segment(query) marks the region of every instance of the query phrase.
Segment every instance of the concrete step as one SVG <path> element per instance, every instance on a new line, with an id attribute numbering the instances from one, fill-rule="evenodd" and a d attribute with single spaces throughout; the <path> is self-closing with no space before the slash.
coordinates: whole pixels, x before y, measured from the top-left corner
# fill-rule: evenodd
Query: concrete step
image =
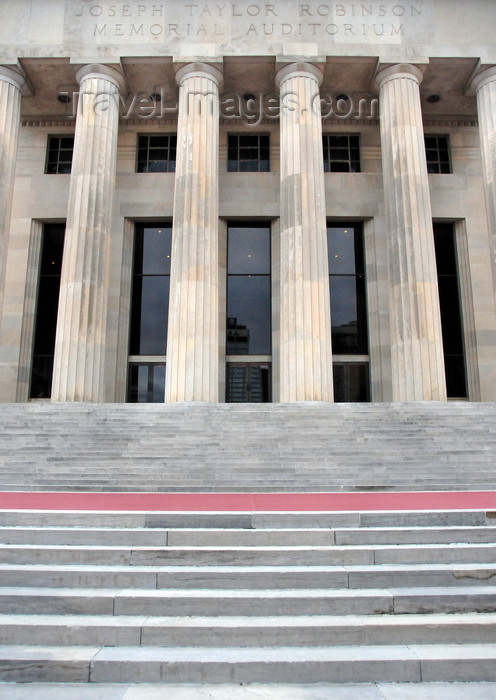
<path id="1" fill-rule="evenodd" d="M 179 617 L 52 615 L 0 615 L 0 644 L 44 645 L 49 646 L 153 646 L 172 647 L 197 646 L 209 647 L 306 646 L 329 646 L 413 644 L 492 644 L 496 638 L 496 620 L 493 614 L 480 614 L 463 613 L 446 615 L 350 615 L 346 617 L 326 615 L 311 616 L 221 617 Z"/>
<path id="2" fill-rule="evenodd" d="M 228 647 L 224 648 L 104 647 L 66 647 L 8 646 L 0 647 L 0 681 L 29 681 L 50 679 L 62 682 L 121 683 L 228 683 L 255 683 L 268 681 L 272 683 L 365 682 L 407 682 L 457 680 L 470 681 L 496 681 L 496 644 L 457 645 L 364 646 L 247 648 Z"/>
<path id="3" fill-rule="evenodd" d="M 124 566 L 101 564 L 94 565 L 86 564 L 73 565 L 55 564 L 46 565 L 0 564 L 0 587 L 94 588 L 191 589 L 239 589 L 318 588 L 355 589 L 414 587 L 496 586 L 496 564 L 442 564 L 410 565 L 406 564 L 359 566 L 211 566 Z"/>
<path id="4" fill-rule="evenodd" d="M 42 527 L 67 528 L 71 527 L 92 528 L 122 528 L 201 529 L 301 529 L 384 528 L 405 529 L 434 527 L 439 528 L 475 527 L 495 525 L 496 517 L 490 518 L 484 510 L 425 511 L 331 512 L 165 512 L 136 511 L 126 512 L 60 510 L 0 510 L 0 527 Z"/>
<path id="5" fill-rule="evenodd" d="M 455 544 L 442 545 L 373 545 L 297 546 L 258 546 L 167 547 L 64 545 L 12 545 L 0 544 L 0 563 L 48 564 L 53 563 L 68 563 L 93 564 L 105 561 L 109 564 L 146 566 L 151 565 L 247 565 L 252 564 L 265 565 L 298 565 L 303 562 L 307 565 L 354 565 L 408 563 L 496 563 L 496 544 L 487 543 Z"/>
<path id="6" fill-rule="evenodd" d="M 279 684 L 266 683 L 242 684 L 228 683 L 168 684 L 166 697 L 176 700 L 203 700 L 207 697 L 217 700 L 252 700 L 253 696 L 273 700 L 402 700 L 413 697 L 417 700 L 431 700 L 439 698 L 446 700 L 492 700 L 496 695 L 496 683 L 486 682 L 432 682 L 413 685 L 409 683 L 297 683 L 289 684 L 284 682 Z M 73 700 L 164 700 L 164 685 L 159 683 L 152 684 L 120 683 L 93 683 L 75 683 L 52 684 L 46 683 L 0 683 L 0 700 L 65 700 L 69 697 Z"/>
<path id="7" fill-rule="evenodd" d="M 274 546 L 290 546 L 305 545 L 310 546 L 335 544 L 335 531 L 324 529 L 295 529 L 291 530 L 269 529 L 262 530 L 226 529 L 203 529 L 171 530 L 159 528 L 145 530 L 141 528 L 21 528 L 0 528 L 0 543 L 11 544 L 23 544 L 76 545 L 125 545 L 148 546 L 152 545 L 163 546 L 209 546 L 222 545 L 255 546 L 259 545 Z M 493 541 L 496 541 L 496 527 L 494 529 Z M 492 541 L 489 537 L 486 542 Z"/>
<path id="8" fill-rule="evenodd" d="M 334 531 L 334 540 L 336 545 L 393 544 L 417 544 L 482 543 L 496 543 L 496 527 L 427 527 L 415 527 L 349 528 Z M 170 544 L 180 544 L 171 540 Z"/>
<path id="9" fill-rule="evenodd" d="M 496 543 L 496 527 L 468 527 L 462 528 L 420 527 L 348 528 L 339 530 L 322 528 L 265 529 L 211 528 L 166 529 L 162 528 L 147 529 L 139 528 L 55 527 L 0 527 L 0 544 L 86 545 L 187 546 L 281 546 L 358 545 L 443 544 Z"/>
<path id="10" fill-rule="evenodd" d="M 304 591 L 282 589 L 278 590 L 160 590 L 106 589 L 87 589 L 11 588 L 0 588 L 0 612 L 9 614 L 36 613 L 42 610 L 48 614 L 160 615 L 164 616 L 173 615 L 287 615 L 293 613 L 296 605 L 300 614 L 316 615 L 321 614 L 372 614 L 393 612 L 393 599 L 390 592 L 370 589 L 366 591 L 328 590 L 315 590 Z M 489 595 L 481 594 L 481 605 L 488 606 L 494 597 L 496 606 L 496 591 L 488 587 Z"/>
<path id="11" fill-rule="evenodd" d="M 427 587 L 378 589 L 272 589 L 268 590 L 242 589 L 169 589 L 165 590 L 105 589 L 68 589 L 8 587 L 0 588 L 0 613 L 11 614 L 37 614 L 41 611 L 47 614 L 118 615 L 191 616 L 286 615 L 293 614 L 296 609 L 300 615 L 352 615 L 356 614 L 415 613 L 496 612 L 496 586 L 461 586 L 456 588 Z"/>
<path id="12" fill-rule="evenodd" d="M 41 615 L 0 615 L 0 644 L 8 645 L 83 646 L 161 646 L 172 647 L 193 646 L 214 647 L 320 646 L 367 645 L 493 643 L 496 638 L 496 620 L 493 614 L 465 614 L 403 615 L 379 615 L 319 616 L 181 617 Z"/>

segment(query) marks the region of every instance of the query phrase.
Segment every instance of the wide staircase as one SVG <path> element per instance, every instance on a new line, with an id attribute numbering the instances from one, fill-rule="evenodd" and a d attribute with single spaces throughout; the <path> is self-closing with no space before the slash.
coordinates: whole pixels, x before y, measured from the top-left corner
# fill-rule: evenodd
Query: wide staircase
<path id="1" fill-rule="evenodd" d="M 475 490 L 496 489 L 496 404 L 459 402 L 408 404 L 152 404 L 0 404 L 0 490 L 97 491 L 262 491 Z"/>
<path id="2" fill-rule="evenodd" d="M 496 404 L 447 403 L 406 404 L 186 405 L 103 405 L 35 403 L 0 407 L 0 683 L 58 682 L 67 683 L 337 683 L 461 681 L 496 681 L 496 506 L 463 506 L 480 491 L 496 491 Z M 200 497 L 226 499 L 224 492 L 259 495 L 277 491 L 290 503 L 292 491 L 309 500 L 314 492 L 333 492 L 354 500 L 404 498 L 401 511 L 378 511 L 299 508 L 197 510 L 180 512 L 180 508 L 98 509 L 96 498 L 141 499 L 158 490 L 182 498 L 177 492 L 213 492 Z M 429 510 L 432 499 L 457 490 L 458 510 Z M 63 509 L 61 500 L 87 499 L 88 510 Z M 50 491 L 60 491 L 57 509 L 49 510 Z M 37 499 L 38 508 L 18 504 L 29 495 Z M 134 490 L 139 494 L 84 493 Z M 420 498 L 425 499 L 425 510 L 417 510 Z"/>
<path id="3" fill-rule="evenodd" d="M 21 682 L 41 681 L 105 683 L 312 683 L 468 681 L 495 681 L 496 671 L 496 514 L 481 511 L 369 513 L 230 514 L 152 513 L 63 513 L 2 511 L 0 519 L 0 681 Z"/>

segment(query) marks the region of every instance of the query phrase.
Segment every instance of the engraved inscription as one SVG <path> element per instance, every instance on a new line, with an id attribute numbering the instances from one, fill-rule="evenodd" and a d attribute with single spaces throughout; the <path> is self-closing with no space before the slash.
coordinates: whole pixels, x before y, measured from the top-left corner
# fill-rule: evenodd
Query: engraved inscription
<path id="1" fill-rule="evenodd" d="M 297 41 L 316 40 L 359 40 L 402 37 L 415 21 L 422 17 L 423 0 L 408 2 L 328 2 L 284 3 L 280 0 L 272 3 L 234 2 L 218 2 L 182 3 L 177 0 L 155 3 L 144 2 L 139 4 L 104 0 L 97 2 L 74 0 L 73 20 L 78 21 L 85 41 L 107 41 L 121 37 L 137 41 L 187 37 L 193 40 L 217 42 L 227 39 L 233 41 L 269 37 L 284 40 L 292 38 Z"/>

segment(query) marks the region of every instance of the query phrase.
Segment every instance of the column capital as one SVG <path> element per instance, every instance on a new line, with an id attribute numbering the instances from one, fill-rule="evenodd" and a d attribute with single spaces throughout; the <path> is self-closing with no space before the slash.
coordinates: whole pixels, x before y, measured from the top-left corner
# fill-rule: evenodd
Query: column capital
<path id="1" fill-rule="evenodd" d="M 280 88 L 283 82 L 294 77 L 305 77 L 314 79 L 320 85 L 323 79 L 323 73 L 321 69 L 314 64 L 306 62 L 296 63 L 292 63 L 285 66 L 278 71 L 275 77 L 276 86 Z"/>
<path id="2" fill-rule="evenodd" d="M 376 75 L 374 81 L 380 90 L 387 81 L 404 78 L 414 80 L 419 86 L 423 79 L 424 72 L 421 66 L 407 63 L 399 63 L 382 68 Z"/>
<path id="3" fill-rule="evenodd" d="M 84 79 L 85 80 L 92 78 L 104 79 L 113 83 L 120 92 L 125 88 L 125 80 L 122 74 L 116 69 L 108 65 L 102 64 L 86 64 L 79 68 L 76 73 L 76 78 L 80 86 Z"/>
<path id="4" fill-rule="evenodd" d="M 476 92 L 480 89 L 486 85 L 491 82 L 496 81 L 496 66 L 491 66 L 486 68 L 476 75 L 471 81 L 470 88 L 474 89 Z"/>
<path id="5" fill-rule="evenodd" d="M 2 65 L 0 65 L 0 80 L 7 82 L 13 85 L 21 91 L 27 81 L 25 75 L 18 69 L 16 69 Z"/>
<path id="6" fill-rule="evenodd" d="M 186 79 L 197 77 L 207 78 L 214 81 L 219 88 L 223 80 L 223 74 L 219 67 L 206 63 L 199 62 L 197 63 L 190 63 L 183 66 L 176 72 L 176 82 L 180 87 Z"/>

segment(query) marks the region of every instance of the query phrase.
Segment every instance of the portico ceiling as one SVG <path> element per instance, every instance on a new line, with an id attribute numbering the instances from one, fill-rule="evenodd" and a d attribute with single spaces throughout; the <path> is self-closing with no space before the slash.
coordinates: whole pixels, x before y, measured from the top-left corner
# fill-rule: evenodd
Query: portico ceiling
<path id="1" fill-rule="evenodd" d="M 423 111 L 426 117 L 451 117 L 476 118 L 477 113 L 475 96 L 465 93 L 466 87 L 477 65 L 477 58 L 434 58 L 427 64 L 420 90 Z M 61 103 L 57 98 L 61 92 L 71 93 L 78 89 L 75 73 L 78 67 L 70 63 L 69 58 L 22 58 L 20 62 L 34 90 L 34 95 L 22 97 L 22 119 L 51 118 L 62 119 L 72 113 L 72 104 Z M 177 100 L 178 90 L 175 79 L 176 65 L 171 57 L 152 58 L 140 57 L 127 57 L 122 59 L 121 68 L 126 80 L 128 94 L 151 94 L 161 90 L 163 99 L 171 103 Z M 264 56 L 226 57 L 223 63 L 224 82 L 222 88 L 222 93 L 255 94 L 270 94 L 276 91 L 274 77 L 280 65 L 274 57 Z M 375 93 L 372 84 L 378 61 L 377 57 L 362 57 L 354 58 L 329 56 L 321 66 L 325 72 L 321 91 L 329 95 L 363 93 Z M 430 102 L 426 99 L 432 95 L 439 95 L 438 102 Z"/>

